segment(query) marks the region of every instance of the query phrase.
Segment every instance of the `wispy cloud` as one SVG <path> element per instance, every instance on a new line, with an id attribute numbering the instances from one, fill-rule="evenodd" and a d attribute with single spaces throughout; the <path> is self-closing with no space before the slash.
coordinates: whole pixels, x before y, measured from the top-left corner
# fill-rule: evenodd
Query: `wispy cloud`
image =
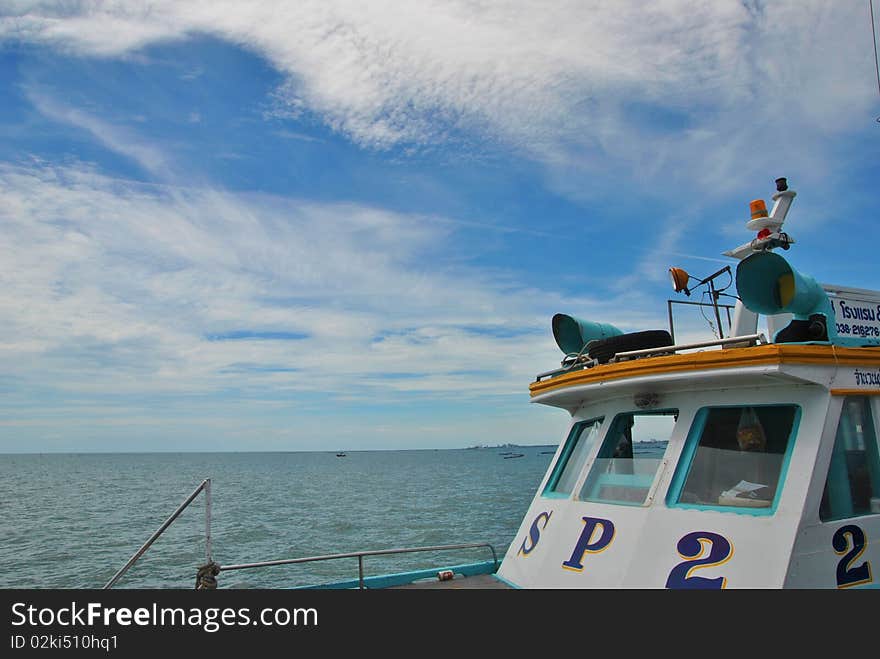
<path id="1" fill-rule="evenodd" d="M 865 25 L 866 7 L 794 0 L 763 4 L 736 0 L 590 3 L 561 1 L 550 8 L 530 2 L 496 3 L 447 0 L 423 3 L 385 1 L 365 3 L 326 0 L 291 3 L 217 1 L 180 3 L 171 0 L 63 3 L 48 1 L 26 4 L 14 15 L 0 18 L 0 38 L 24 39 L 104 57 L 129 54 L 148 44 L 198 33 L 211 33 L 264 55 L 287 79 L 278 96 L 294 117 L 306 110 L 361 145 L 381 149 L 400 144 L 426 144 L 475 135 L 503 142 L 559 171 L 561 189 L 571 185 L 564 173 L 573 169 L 580 182 L 591 173 L 605 182 L 610 169 L 645 178 L 681 176 L 729 186 L 731 173 L 755 166 L 754 149 L 784 144 L 820 171 L 830 137 L 851 130 L 858 118 L 873 113 L 872 61 L 864 40 L 848 38 L 854 25 Z M 761 172 L 776 163 L 761 162 Z"/>
<path id="2" fill-rule="evenodd" d="M 742 2 L 666 0 L 654 3 L 136 0 L 100 3 L 55 0 L 8 3 L 0 10 L 0 41 L 44 46 L 75 57 L 137 60 L 139 68 L 150 66 L 155 47 L 205 34 L 259 56 L 278 74 L 266 77 L 275 88 L 249 106 L 248 122 L 263 112 L 259 136 L 303 153 L 326 145 L 331 159 L 354 145 L 379 162 L 416 152 L 440 154 L 446 164 L 502 154 L 501 176 L 533 175 L 540 204 L 555 193 L 591 212 L 597 199 L 627 222 L 591 232 L 587 242 L 556 235 L 538 223 L 499 222 L 497 209 L 457 215 L 425 204 L 418 213 L 392 212 L 378 205 L 226 192 L 204 184 L 209 170 L 177 171 L 171 147 L 195 151 L 204 145 L 185 141 L 196 130 L 223 127 L 201 103 L 173 106 L 178 133 L 161 133 L 152 113 L 133 126 L 51 86 L 51 76 L 22 75 L 25 97 L 43 117 L 65 126 L 149 172 L 154 185 L 132 183 L 65 155 L 65 164 L 0 164 L 0 424 L 17 429 L 140 425 L 144 435 L 192 425 L 232 442 L 258 434 L 280 444 L 296 436 L 363 436 L 369 426 L 404 443 L 417 427 L 432 436 L 467 437 L 466 416 L 484 418 L 488 400 L 508 441 L 538 430 L 512 409 L 526 401 L 525 384 L 558 358 L 548 319 L 558 310 L 612 323 L 625 331 L 666 325 L 653 293 L 664 289 L 669 256 L 692 255 L 704 245 L 724 240 L 720 250 L 745 241 L 744 219 L 729 213 L 710 224 L 701 212 L 734 190 L 797 169 L 798 187 L 837 177 L 844 142 L 872 157 L 871 147 L 846 141 L 863 118 L 873 126 L 874 70 L 870 49 L 851 32 L 867 22 L 867 7 L 817 1 Z M 458 249 L 464 235 L 523 243 L 540 241 L 522 268 Z M 357 415 L 363 406 L 431 402 L 431 414 L 451 416 L 419 424 L 367 423 Z M 227 168 L 260 157 L 246 140 L 213 141 L 208 130 L 200 134 Z M 210 55 L 174 69 L 173 78 L 201 94 L 213 74 Z M 820 226 L 822 213 L 797 219 L 799 232 Z M 699 198 L 678 203 L 681 189 L 697 189 Z M 327 430 L 327 400 L 336 416 Z"/>
<path id="3" fill-rule="evenodd" d="M 210 341 L 261 340 L 275 340 L 282 341 L 301 340 L 309 337 L 305 333 L 274 331 L 242 330 L 234 330 L 232 331 L 216 334 L 209 334 L 205 338 Z"/>
<path id="4" fill-rule="evenodd" d="M 124 127 L 114 125 L 80 109 L 64 104 L 47 92 L 34 88 L 26 89 L 26 96 L 39 112 L 50 119 L 84 130 L 105 147 L 130 159 L 151 174 L 169 178 L 172 170 L 170 163 L 161 150 L 138 138 L 135 132 Z"/>
<path id="5" fill-rule="evenodd" d="M 461 264 L 452 267 L 429 256 L 450 236 L 441 224 L 363 206 L 273 200 L 268 205 L 212 190 L 129 184 L 102 176 L 87 168 L 20 167 L 0 166 L 0 216 L 4 224 L 0 252 L 6 265 L 0 304 L 6 326 L 0 354 L 4 372 L 34 386 L 50 381 L 54 390 L 101 393 L 182 391 L 215 393 L 234 383 L 362 398 L 379 392 L 427 393 L 458 397 L 470 392 L 522 394 L 524 382 L 547 367 L 546 356 L 556 354 L 548 331 L 550 315 L 564 305 L 557 292 L 535 290 L 511 277 Z M 608 316 L 618 303 L 574 299 L 565 303 Z M 375 383 L 377 373 L 411 373 L 416 379 Z M 272 368 L 241 369 L 240 364 L 264 364 Z M 626 312 L 615 311 L 620 322 L 626 322 Z M 475 367 L 493 367 L 475 376 Z"/>
<path id="6" fill-rule="evenodd" d="M 304 133 L 286 130 L 276 131 L 275 134 L 280 137 L 286 139 L 310 142 L 316 142 L 320 141 L 319 139 Z"/>

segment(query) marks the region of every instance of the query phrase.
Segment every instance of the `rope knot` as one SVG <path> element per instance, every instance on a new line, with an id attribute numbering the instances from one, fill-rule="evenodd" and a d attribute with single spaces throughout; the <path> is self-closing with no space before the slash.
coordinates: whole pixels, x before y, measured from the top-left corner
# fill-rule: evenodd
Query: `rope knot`
<path id="1" fill-rule="evenodd" d="M 208 590 L 217 588 L 217 576 L 220 572 L 220 567 L 217 563 L 213 561 L 199 567 L 197 572 L 195 590 Z"/>

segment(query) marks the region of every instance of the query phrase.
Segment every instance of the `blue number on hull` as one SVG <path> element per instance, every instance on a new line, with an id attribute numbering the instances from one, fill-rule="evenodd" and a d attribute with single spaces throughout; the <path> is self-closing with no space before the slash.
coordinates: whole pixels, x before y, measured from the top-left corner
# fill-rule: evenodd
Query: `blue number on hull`
<path id="1" fill-rule="evenodd" d="M 715 533 L 702 531 L 687 534 L 678 541 L 677 548 L 679 554 L 687 560 L 675 566 L 668 576 L 665 588 L 674 589 L 723 589 L 726 585 L 726 577 L 708 578 L 691 575 L 696 570 L 719 565 L 728 561 L 733 553 L 733 548 L 730 542 L 724 537 Z"/>
<path id="2" fill-rule="evenodd" d="M 836 574 L 837 586 L 840 589 L 872 582 L 870 563 L 866 561 L 858 566 L 852 566 L 853 562 L 860 558 L 867 548 L 865 534 L 859 526 L 849 524 L 839 528 L 832 537 L 832 545 L 836 553 L 843 556 L 837 566 Z"/>

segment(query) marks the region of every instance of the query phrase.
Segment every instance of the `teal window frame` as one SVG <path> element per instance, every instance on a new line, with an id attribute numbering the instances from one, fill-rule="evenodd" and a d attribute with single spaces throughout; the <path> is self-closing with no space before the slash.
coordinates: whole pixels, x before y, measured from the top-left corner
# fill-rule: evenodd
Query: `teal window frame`
<path id="1" fill-rule="evenodd" d="M 854 394 L 844 397 L 835 431 L 835 438 L 818 513 L 820 522 L 829 524 L 868 515 L 877 515 L 870 509 L 870 499 L 880 498 L 880 437 L 877 433 L 878 423 L 871 396 Z M 847 445 L 855 443 L 851 435 L 852 429 L 843 425 L 845 420 L 849 420 L 847 404 L 854 401 L 862 402 L 866 415 L 866 426 L 863 430 L 864 456 L 868 479 L 867 483 L 870 489 L 868 511 L 855 509 L 856 497 L 853 481 L 847 458 Z"/>
<path id="2" fill-rule="evenodd" d="M 597 438 L 601 433 L 601 428 L 605 419 L 604 415 L 577 422 L 573 424 L 561 453 L 542 493 L 542 497 L 549 498 L 566 499 L 570 497 L 575 489 L 573 484 L 570 492 L 556 492 L 556 488 L 577 446 L 582 439 L 584 428 L 595 425 L 597 429 Z M 587 463 L 586 458 L 580 466 L 581 472 Z"/>
<path id="3" fill-rule="evenodd" d="M 666 506 L 672 508 L 720 512 L 762 517 L 775 515 L 784 486 L 789 465 L 796 441 L 802 416 L 802 409 L 800 405 L 791 403 L 754 404 L 744 403 L 733 405 L 714 405 L 700 408 L 695 415 L 666 496 Z M 678 501 L 691 470 L 699 443 L 705 429 L 706 422 L 711 411 L 718 409 L 781 408 L 782 407 L 794 408 L 792 426 L 787 439 L 786 448 L 781 464 L 774 497 L 769 507 L 763 508 L 687 503 L 682 503 Z"/>
<path id="4" fill-rule="evenodd" d="M 679 407 L 653 410 L 633 410 L 619 412 L 612 418 L 603 438 L 597 457 L 590 466 L 590 471 L 576 498 L 580 501 L 613 505 L 643 507 L 650 504 L 648 497 L 662 467 L 662 462 L 665 457 L 669 442 L 678 422 Z M 673 426 L 669 436 L 665 438 L 666 444 L 663 456 L 658 459 L 659 463 L 653 474 L 621 474 L 596 472 L 600 459 L 609 459 L 614 447 L 605 445 L 614 438 L 614 432 L 622 418 L 630 415 L 643 416 L 673 416 Z M 618 498 L 603 498 L 596 494 L 605 486 L 626 488 L 634 490 L 645 490 L 645 495 L 640 501 L 631 501 Z"/>

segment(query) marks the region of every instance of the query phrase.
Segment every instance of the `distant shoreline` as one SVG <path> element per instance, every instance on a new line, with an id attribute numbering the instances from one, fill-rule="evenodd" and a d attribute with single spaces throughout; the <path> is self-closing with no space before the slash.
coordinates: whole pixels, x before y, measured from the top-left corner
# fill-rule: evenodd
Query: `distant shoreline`
<path id="1" fill-rule="evenodd" d="M 42 451 L 0 452 L 0 456 L 34 456 L 89 455 L 162 455 L 185 454 L 189 455 L 202 454 L 261 454 L 320 453 L 335 454 L 339 453 L 340 449 L 313 449 L 311 450 L 216 450 L 212 451 L 198 450 L 114 451 Z M 557 445 L 553 444 L 529 445 L 508 445 L 431 448 L 356 449 L 344 449 L 345 453 L 393 452 L 410 451 L 451 451 L 474 450 L 493 450 L 551 448 L 555 449 Z"/>

